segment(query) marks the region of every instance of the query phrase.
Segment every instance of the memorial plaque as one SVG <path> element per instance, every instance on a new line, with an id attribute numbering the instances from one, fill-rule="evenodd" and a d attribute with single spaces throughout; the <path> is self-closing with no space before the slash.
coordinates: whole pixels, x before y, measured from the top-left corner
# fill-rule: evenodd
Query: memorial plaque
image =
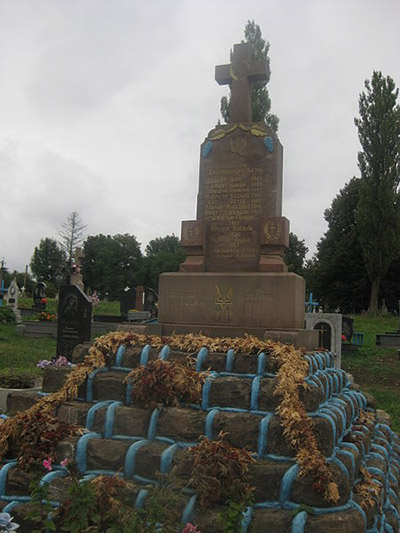
<path id="1" fill-rule="evenodd" d="M 229 84 L 231 92 L 228 124 L 218 126 L 209 132 L 201 147 L 196 220 L 183 221 L 181 244 L 186 254 L 186 260 L 181 264 L 179 273 L 165 273 L 160 276 L 158 318 L 163 334 L 197 332 L 217 336 L 252 334 L 312 348 L 318 344 L 318 331 L 304 331 L 304 314 L 305 282 L 298 274 L 288 273 L 283 257 L 289 242 L 289 222 L 282 214 L 282 171 L 283 149 L 275 133 L 263 122 L 252 123 L 251 83 L 268 79 L 268 62 L 255 60 L 249 43 L 234 45 L 231 64 L 216 66 L 215 77 L 218 84 Z"/>
<path id="2" fill-rule="evenodd" d="M 247 125 L 222 126 L 211 131 L 202 146 L 201 155 L 197 219 L 206 221 L 208 230 L 206 249 L 206 271 L 258 271 L 260 258 L 260 221 L 262 217 L 281 217 L 282 191 L 282 147 L 278 140 L 270 129 L 263 124 Z M 266 147 L 265 139 L 271 139 L 271 143 Z M 209 153 L 204 149 L 209 146 Z"/>
<path id="3" fill-rule="evenodd" d="M 57 356 L 61 355 L 70 359 L 75 346 L 84 342 L 91 340 L 91 328 L 92 306 L 91 302 L 84 292 L 77 285 L 67 285 L 61 288 L 60 292 L 58 312 L 57 347 Z"/>

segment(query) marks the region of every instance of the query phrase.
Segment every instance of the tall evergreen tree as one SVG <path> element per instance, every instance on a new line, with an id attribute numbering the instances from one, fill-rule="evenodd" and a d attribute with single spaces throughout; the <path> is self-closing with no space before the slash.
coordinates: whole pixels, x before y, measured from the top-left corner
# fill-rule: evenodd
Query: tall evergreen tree
<path id="1" fill-rule="evenodd" d="M 371 285 L 369 312 L 373 314 L 377 313 L 380 283 L 391 264 L 400 254 L 400 209 L 398 189 L 400 177 L 400 107 L 397 103 L 398 90 L 390 76 L 384 77 L 381 72 L 374 71 L 371 80 L 365 80 L 366 91 L 360 94 L 359 103 L 360 118 L 355 119 L 359 138 L 363 151 L 358 153 L 358 162 L 361 175 L 358 208 L 356 219 L 358 232 L 363 256 Z"/>
<path id="2" fill-rule="evenodd" d="M 277 116 L 270 113 L 271 106 L 271 102 L 268 91 L 266 87 L 270 78 L 270 67 L 269 50 L 270 44 L 263 39 L 260 28 L 254 21 L 248 20 L 244 30 L 245 42 L 252 44 L 253 54 L 253 59 L 258 60 L 266 60 L 267 64 L 267 80 L 259 82 L 253 83 L 251 88 L 252 104 L 252 116 L 253 122 L 264 121 L 271 127 L 273 131 L 277 132 L 278 128 L 279 120 Z M 225 122 L 229 122 L 230 102 L 230 97 L 225 96 L 221 98 L 221 114 Z"/>

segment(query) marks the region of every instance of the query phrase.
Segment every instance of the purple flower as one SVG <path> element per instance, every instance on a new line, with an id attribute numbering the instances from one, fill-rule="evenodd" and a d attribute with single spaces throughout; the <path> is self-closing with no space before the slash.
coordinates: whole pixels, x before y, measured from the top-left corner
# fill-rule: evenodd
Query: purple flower
<path id="1" fill-rule="evenodd" d="M 48 360 L 42 360 L 37 363 L 37 367 L 41 368 L 45 368 L 52 365 L 52 362 Z"/>
<path id="2" fill-rule="evenodd" d="M 56 359 L 54 359 L 50 361 L 48 360 L 42 360 L 37 363 L 37 367 L 41 368 L 54 367 L 52 366 L 61 367 L 70 366 L 71 363 L 69 362 L 67 358 L 63 356 L 60 356 Z"/>
<path id="3" fill-rule="evenodd" d="M 67 358 L 64 356 L 60 356 L 54 361 L 55 366 L 69 366 L 69 362 Z"/>

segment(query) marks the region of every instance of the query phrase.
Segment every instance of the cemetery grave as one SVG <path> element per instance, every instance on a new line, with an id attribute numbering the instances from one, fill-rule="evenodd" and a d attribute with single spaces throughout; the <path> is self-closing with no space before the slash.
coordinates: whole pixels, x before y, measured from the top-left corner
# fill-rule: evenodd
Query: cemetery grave
<path id="1" fill-rule="evenodd" d="M 227 506 L 218 502 L 202 510 L 201 498 L 189 480 L 196 478 L 191 448 L 198 447 L 202 436 L 217 442 L 221 431 L 226 433 L 225 442 L 239 449 L 245 446 L 255 460 L 248 465 L 247 482 L 255 490 L 242 518 L 242 531 L 260 531 L 272 529 L 278 531 L 398 531 L 399 438 L 388 426 L 376 417 L 371 399 L 351 387 L 345 372 L 333 367 L 333 354 L 326 351 L 303 354 L 292 348 L 253 338 L 241 339 L 210 339 L 200 336 L 177 336 L 164 339 L 120 332 L 109 334 L 98 340 L 90 350 L 85 365 L 76 367 L 81 380 L 72 379 L 73 370 L 44 372 L 43 396 L 34 404 L 37 394 L 17 393 L 9 397 L 9 413 L 13 414 L 25 407 L 42 412 L 52 405 L 60 422 L 77 423 L 85 428 L 85 435 L 68 439 L 52 453 L 54 463 L 74 457 L 82 480 L 101 475 L 118 475 L 129 482 L 131 506 L 144 506 L 151 487 L 165 477 L 175 490 L 182 492 L 178 507 L 181 523 L 192 522 L 203 532 L 224 530 L 221 521 Z M 144 403 L 133 395 L 132 383 L 124 379 L 133 368 L 151 367 L 154 361 L 186 364 L 188 352 L 194 359 L 194 372 L 208 371 L 197 402 Z M 20 503 L 30 498 L 25 476 L 21 476 L 16 462 L 9 456 L 0 473 L 4 510 L 24 521 L 24 506 Z M 59 468 L 51 475 L 43 473 L 43 482 L 49 483 L 51 500 L 61 496 L 63 483 L 68 484 L 69 471 Z M 76 361 L 90 348 L 86 345 L 75 350 Z M 73 383 L 78 387 L 78 397 L 74 400 Z M 0 449 L 4 451 L 4 440 L 0 440 Z M 218 482 L 210 478 L 207 483 Z"/>
<path id="2" fill-rule="evenodd" d="M 57 527 L 68 521 L 68 513 L 80 503 L 68 493 L 68 486 L 91 492 L 105 507 L 93 505 L 90 526 L 123 528 L 125 517 L 146 530 L 150 526 L 163 531 L 272 531 L 301 533 L 328 532 L 399 532 L 400 439 L 376 413 L 374 400 L 360 391 L 340 367 L 340 355 L 319 347 L 319 340 L 334 342 L 338 335 L 327 335 L 327 326 L 342 331 L 331 317 L 317 318 L 316 329 L 304 329 L 305 280 L 286 269 L 282 255 L 288 243 L 289 222 L 282 214 L 282 165 L 283 149 L 275 133 L 265 123 L 252 123 L 250 83 L 266 78 L 266 62 L 253 61 L 249 44 L 244 43 L 234 46 L 232 64 L 216 67 L 216 81 L 231 86 L 230 123 L 211 129 L 201 148 L 197 219 L 182 222 L 182 243 L 188 256 L 177 273 L 160 275 L 159 328 L 161 336 L 151 335 L 149 326 L 140 326 L 142 334 L 121 331 L 108 333 L 91 343 L 80 344 L 89 312 L 78 288 L 66 287 L 60 302 L 64 317 L 59 322 L 58 341 L 69 344 L 63 349 L 76 367 L 45 367 L 42 393 L 18 392 L 8 397 L 8 412 L 0 427 L 0 506 L 21 523 L 21 531 L 32 531 L 34 520 L 29 512 L 43 497 Z M 29 485 L 34 469 L 41 479 L 32 500 Z"/>

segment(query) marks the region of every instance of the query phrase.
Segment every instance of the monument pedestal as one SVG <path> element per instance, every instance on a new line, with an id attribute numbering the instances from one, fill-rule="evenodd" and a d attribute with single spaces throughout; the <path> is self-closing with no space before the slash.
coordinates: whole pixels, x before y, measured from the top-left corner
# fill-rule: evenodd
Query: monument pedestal
<path id="1" fill-rule="evenodd" d="M 209 336 L 241 336 L 246 333 L 313 349 L 318 343 L 318 333 L 304 330 L 305 281 L 296 274 L 288 273 L 283 254 L 289 245 L 289 222 L 282 214 L 282 182 L 283 148 L 276 134 L 264 121 L 252 123 L 252 113 L 250 84 L 268 78 L 268 66 L 265 61 L 254 61 L 251 46 L 247 43 L 235 45 L 231 64 L 216 67 L 216 80 L 221 84 L 229 84 L 231 89 L 230 120 L 228 124 L 218 125 L 210 131 L 201 146 L 196 220 L 183 221 L 181 244 L 186 254 L 186 261 L 180 265 L 180 272 L 160 275 L 158 320 L 164 334 L 201 332 Z"/>
<path id="2" fill-rule="evenodd" d="M 293 273 L 230 272 L 182 273 L 163 273 L 160 278 L 159 322 L 162 326 L 163 334 L 199 332 L 209 336 L 241 336 L 245 333 L 290 343 L 312 349 L 318 345 L 318 333 L 304 330 L 304 294 L 305 290 L 303 278 Z"/>

